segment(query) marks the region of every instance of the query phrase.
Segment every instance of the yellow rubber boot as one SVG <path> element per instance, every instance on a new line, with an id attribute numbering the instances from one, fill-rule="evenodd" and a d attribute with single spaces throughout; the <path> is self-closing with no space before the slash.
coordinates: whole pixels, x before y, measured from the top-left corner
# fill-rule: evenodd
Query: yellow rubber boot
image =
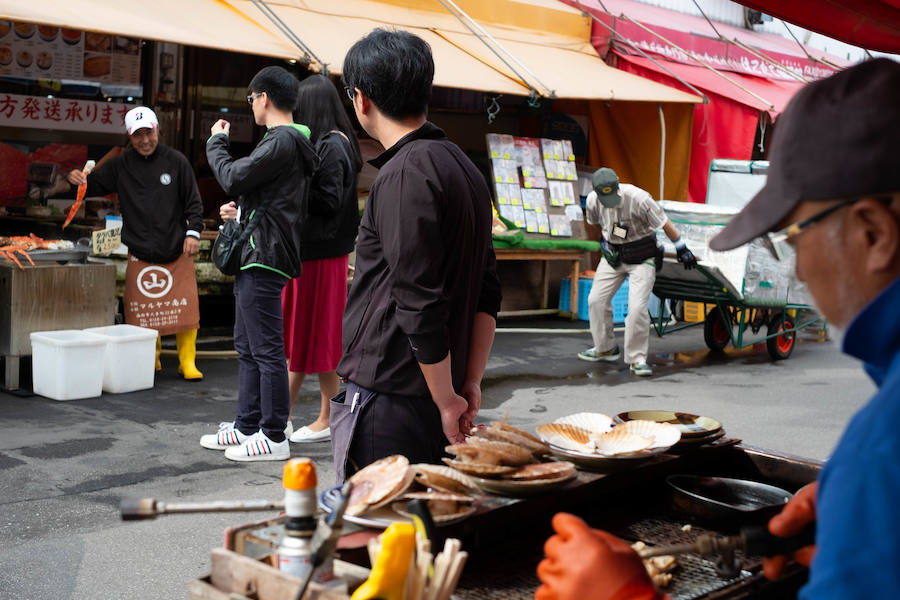
<path id="1" fill-rule="evenodd" d="M 155 357 L 155 370 L 160 371 L 162 367 L 160 359 L 161 349 L 161 337 L 157 336 L 156 344 Z"/>
<path id="2" fill-rule="evenodd" d="M 179 365 L 178 372 L 183 375 L 184 379 L 189 380 L 198 381 L 203 379 L 203 375 L 197 368 L 195 364 L 197 330 L 189 330 L 176 333 L 176 344 L 179 361 Z"/>

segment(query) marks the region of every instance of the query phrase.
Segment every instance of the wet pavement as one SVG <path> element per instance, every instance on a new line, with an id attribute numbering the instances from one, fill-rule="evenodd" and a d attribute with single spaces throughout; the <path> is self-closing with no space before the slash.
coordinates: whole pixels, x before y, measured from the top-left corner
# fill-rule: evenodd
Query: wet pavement
<path id="1" fill-rule="evenodd" d="M 237 391 L 237 364 L 235 359 L 205 359 L 197 362 L 206 377 L 202 383 L 186 383 L 177 375 L 175 357 L 165 356 L 153 390 L 64 402 L 0 391 L 0 599 L 185 598 L 188 581 L 209 572 L 209 549 L 222 544 L 224 528 L 272 515 L 220 514 L 167 516 L 154 521 L 124 523 L 119 520 L 118 503 L 125 496 L 177 501 L 279 498 L 282 463 L 233 463 L 197 444 L 201 434 L 213 432 L 220 421 L 232 420 Z M 847 421 L 875 389 L 855 361 L 841 355 L 834 343 L 822 343 L 814 332 L 804 332 L 790 360 L 771 362 L 763 344 L 716 355 L 706 350 L 700 327 L 651 340 L 652 377 L 638 379 L 621 363 L 589 363 L 576 359 L 576 353 L 592 344 L 584 322 L 503 320 L 498 333 L 483 385 L 482 422 L 508 416 L 510 423 L 527 429 L 566 414 L 588 410 L 613 415 L 626 410 L 675 409 L 720 419 L 729 435 L 755 446 L 816 459 L 826 459 Z M 292 456 L 311 456 L 319 468 L 320 490 L 330 486 L 333 478 L 329 444 L 292 445 Z M 315 377 L 306 382 L 294 415 L 295 427 L 310 422 L 318 411 L 318 392 Z M 222 350 L 224 341 L 206 337 L 200 348 Z"/>

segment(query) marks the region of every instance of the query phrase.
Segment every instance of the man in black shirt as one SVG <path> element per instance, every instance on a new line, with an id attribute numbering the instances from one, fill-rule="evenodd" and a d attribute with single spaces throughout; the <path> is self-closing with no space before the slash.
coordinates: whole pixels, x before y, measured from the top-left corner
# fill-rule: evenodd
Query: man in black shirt
<path id="1" fill-rule="evenodd" d="M 481 405 L 480 384 L 492 343 L 501 296 L 491 236 L 491 199 L 483 175 L 443 131 L 425 119 L 434 69 L 430 46 L 409 32 L 377 29 L 351 47 L 344 62 L 343 80 L 361 126 L 387 149 L 371 163 L 381 170 L 372 186 L 360 227 L 354 275 L 343 324 L 343 356 L 336 372 L 349 382 L 346 392 L 332 400 L 332 442 L 338 480 L 386 455 L 403 454 L 412 462 L 439 462 L 446 444 L 462 442 Z"/>
<path id="2" fill-rule="evenodd" d="M 158 118 L 150 108 L 137 107 L 125 114 L 125 124 L 130 146 L 125 152 L 111 159 L 86 177 L 81 170 L 72 170 L 66 179 L 74 186 L 87 182 L 86 196 L 98 196 L 117 193 L 123 219 L 122 240 L 133 257 L 148 263 L 165 264 L 175 262 L 182 254 L 192 257 L 198 253 L 203 209 L 194 174 L 188 160 L 179 152 L 159 142 Z M 201 380 L 204 376 L 195 366 L 197 328 L 175 333 L 180 372 L 186 380 Z M 157 337 L 156 370 L 162 368 L 159 361 L 160 341 Z M 199 302 L 195 295 L 192 301 L 195 307 Z"/>

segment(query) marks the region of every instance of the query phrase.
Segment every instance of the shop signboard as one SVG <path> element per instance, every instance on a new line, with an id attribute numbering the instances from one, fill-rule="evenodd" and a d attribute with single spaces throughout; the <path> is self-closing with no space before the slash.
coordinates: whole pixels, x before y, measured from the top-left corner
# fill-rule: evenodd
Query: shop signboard
<path id="1" fill-rule="evenodd" d="M 120 134 L 124 133 L 124 116 L 136 104 L 123 104 L 75 99 L 8 94 L 0 93 L 0 127 L 48 129 Z"/>

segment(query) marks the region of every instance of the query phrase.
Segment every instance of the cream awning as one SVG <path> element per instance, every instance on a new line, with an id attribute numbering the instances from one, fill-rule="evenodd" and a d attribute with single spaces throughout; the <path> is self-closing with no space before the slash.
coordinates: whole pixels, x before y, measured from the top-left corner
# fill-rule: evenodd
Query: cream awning
<path id="1" fill-rule="evenodd" d="M 466 12 L 528 69 L 504 56 L 507 66 L 437 0 L 267 0 L 268 4 L 333 73 L 340 73 L 344 56 L 353 43 L 376 27 L 406 29 L 430 43 L 435 61 L 435 84 L 440 86 L 517 95 L 529 95 L 530 86 L 546 97 L 552 89 L 557 97 L 675 102 L 699 102 L 700 98 L 607 66 L 590 45 L 590 20 L 556 0 L 454 0 Z M 115 0 L 28 0 L 0 7 L 0 18 L 53 25 L 289 59 L 299 58 L 303 53 L 286 38 L 250 0 L 132 0 L 126 3 Z"/>
<path id="2" fill-rule="evenodd" d="M 290 59 L 299 57 L 299 51 L 266 22 L 239 11 L 219 0 L 7 0 L 0 3 L 0 18 L 16 21 L 30 22 L 118 35 Z"/>

